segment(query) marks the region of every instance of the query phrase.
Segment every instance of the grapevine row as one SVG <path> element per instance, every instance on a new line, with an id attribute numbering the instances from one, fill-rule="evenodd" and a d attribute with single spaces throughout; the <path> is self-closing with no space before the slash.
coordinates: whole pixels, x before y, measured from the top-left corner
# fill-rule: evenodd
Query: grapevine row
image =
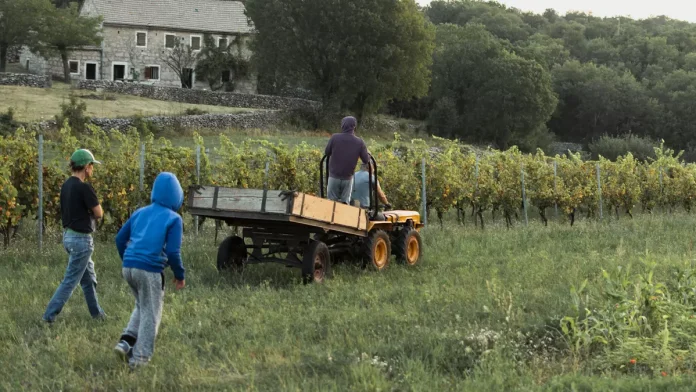
<path id="1" fill-rule="evenodd" d="M 428 211 L 441 218 L 447 211 L 456 210 L 461 218 L 470 210 L 475 220 L 483 226 L 485 212 L 502 215 L 509 226 L 522 206 L 522 176 L 528 204 L 538 211 L 543 222 L 547 222 L 547 210 L 557 208 L 574 223 L 578 211 L 584 211 L 590 217 L 596 215 L 600 204 L 598 171 L 601 178 L 601 198 L 612 213 L 632 215 L 636 206 L 650 212 L 658 208 L 673 209 L 681 207 L 690 212 L 696 198 L 696 165 L 682 163 L 680 155 L 662 146 L 656 149 L 656 159 L 641 163 L 630 154 L 616 160 L 583 161 L 578 154 L 551 157 L 538 150 L 536 154 L 522 154 L 516 147 L 504 152 L 491 150 L 478 154 L 455 142 L 437 138 L 429 144 L 422 140 L 403 141 L 398 137 L 387 145 L 371 145 L 370 150 L 378 163 L 380 183 L 396 208 L 420 211 L 422 192 L 421 161 L 426 161 L 425 192 Z M 140 135 L 134 130 L 124 133 L 91 127 L 88 133 L 77 139 L 66 126 L 52 144 L 55 157 L 43 163 L 44 216 L 46 225 L 57 225 L 59 221 L 59 193 L 61 184 L 68 175 L 67 159 L 76 148 L 89 148 L 103 163 L 95 172 L 92 184 L 100 197 L 106 214 L 100 230 L 113 232 L 118 229 L 133 211 L 149 202 L 149 186 L 160 171 L 175 172 L 185 190 L 197 182 L 196 146 L 200 146 L 200 183 L 232 187 L 261 189 L 266 181 L 270 189 L 289 189 L 312 194 L 317 194 L 322 149 L 305 143 L 293 147 L 256 140 L 235 143 L 220 135 L 220 144 L 213 151 L 217 158 L 211 162 L 199 134 L 193 136 L 193 147 L 176 147 L 169 140 Z M 13 135 L 0 139 L 0 231 L 7 246 L 21 222 L 36 219 L 38 208 L 38 143 L 36 133 L 21 129 Z M 142 145 L 145 152 L 144 189 L 140 189 L 140 163 Z M 270 168 L 266 177 L 266 162 Z"/>

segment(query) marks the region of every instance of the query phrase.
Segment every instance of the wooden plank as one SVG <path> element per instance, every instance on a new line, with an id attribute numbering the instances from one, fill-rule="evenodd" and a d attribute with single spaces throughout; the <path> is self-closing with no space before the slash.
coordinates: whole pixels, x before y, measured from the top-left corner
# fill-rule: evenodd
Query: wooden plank
<path id="1" fill-rule="evenodd" d="M 362 209 L 360 208 L 340 203 L 337 203 L 335 208 L 334 221 L 333 223 L 338 225 L 345 226 L 354 227 L 358 226 L 359 220 L 359 212 L 362 212 Z"/>
<path id="2" fill-rule="evenodd" d="M 262 211 L 264 190 L 248 189 L 219 188 L 217 199 L 214 198 L 214 187 L 209 187 L 201 190 L 201 194 L 194 194 L 191 208 L 212 209 L 215 203 L 217 209 L 225 211 Z M 265 212 L 287 214 L 287 201 L 282 201 L 280 195 L 281 191 L 274 191 L 268 191 L 268 196 L 265 207 Z"/>
<path id="3" fill-rule="evenodd" d="M 323 222 L 331 223 L 335 202 L 310 195 L 304 195 L 304 199 L 299 212 L 300 217 L 317 220 Z M 299 211 L 294 210 L 294 214 Z"/>

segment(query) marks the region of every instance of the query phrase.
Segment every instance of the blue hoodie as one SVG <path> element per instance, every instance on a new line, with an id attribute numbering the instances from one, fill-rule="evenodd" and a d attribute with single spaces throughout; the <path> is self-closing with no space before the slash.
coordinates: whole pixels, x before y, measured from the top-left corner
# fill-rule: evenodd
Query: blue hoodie
<path id="1" fill-rule="evenodd" d="M 116 236 L 116 245 L 124 268 L 134 268 L 157 273 L 162 273 L 168 264 L 171 268 L 177 280 L 184 280 L 185 274 L 180 252 L 183 234 L 183 224 L 181 216 L 176 213 L 182 205 L 184 196 L 180 183 L 174 174 L 162 171 L 155 180 L 151 195 L 152 205 L 136 210 Z"/>

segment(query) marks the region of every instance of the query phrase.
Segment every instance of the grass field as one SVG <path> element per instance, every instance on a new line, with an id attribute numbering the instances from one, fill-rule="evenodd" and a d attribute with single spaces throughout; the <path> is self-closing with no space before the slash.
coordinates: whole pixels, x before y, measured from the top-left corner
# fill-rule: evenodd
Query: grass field
<path id="1" fill-rule="evenodd" d="M 666 377 L 631 376 L 595 372 L 562 349 L 554 355 L 537 352 L 519 357 L 510 337 L 541 329 L 546 322 L 570 313 L 569 287 L 587 278 L 591 287 L 601 279 L 601 270 L 633 264 L 637 270 L 646 256 L 659 262 L 655 279 L 666 279 L 669 268 L 693 259 L 694 215 L 678 214 L 637 217 L 609 223 L 581 222 L 572 227 L 552 223 L 547 229 L 535 223 L 507 230 L 493 223 L 484 232 L 471 227 L 428 228 L 424 233 L 426 255 L 422 266 L 410 269 L 395 264 L 383 273 L 368 272 L 352 266 L 340 265 L 334 268 L 334 278 L 323 285 L 301 286 L 297 270 L 271 265 L 249 267 L 243 276 L 219 276 L 215 269 L 215 247 L 210 223 L 201 236 L 186 235 L 183 254 L 187 273 L 187 289 L 175 293 L 168 287 L 162 324 L 152 365 L 132 374 L 111 350 L 128 318 L 134 300 L 120 275 L 119 259 L 112 242 L 99 242 L 94 253 L 101 303 L 110 318 L 105 322 L 92 322 L 78 288 L 53 327 L 39 323 L 44 308 L 62 276 L 67 259 L 55 233 L 41 254 L 31 240 L 25 238 L 0 254 L 0 326 L 0 390 L 202 390 L 293 391 L 501 391 L 505 390 L 604 391 L 695 390 L 694 377 L 677 374 Z M 478 350 L 472 341 L 499 334 L 500 340 L 487 351 Z M 27 227 L 24 236 L 34 235 Z"/>
<path id="2" fill-rule="evenodd" d="M 183 114 L 186 110 L 195 108 L 210 113 L 233 113 L 251 111 L 254 109 L 244 109 L 219 106 L 199 105 L 162 101 L 127 95 L 111 94 L 101 94 L 86 90 L 72 90 L 69 84 L 54 82 L 52 88 L 45 89 L 11 86 L 0 86 L 0 112 L 4 114 L 11 106 L 14 110 L 16 120 L 23 122 L 37 122 L 51 120 L 61 111 L 61 104 L 69 102 L 71 93 L 82 99 L 87 105 L 86 114 L 91 117 L 102 118 L 119 118 L 137 115 L 149 116 L 158 115 L 176 115 Z"/>

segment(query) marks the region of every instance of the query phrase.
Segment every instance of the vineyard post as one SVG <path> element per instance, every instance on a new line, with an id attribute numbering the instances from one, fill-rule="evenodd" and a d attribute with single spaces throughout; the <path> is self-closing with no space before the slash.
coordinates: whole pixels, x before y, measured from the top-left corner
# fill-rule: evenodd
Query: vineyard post
<path id="1" fill-rule="evenodd" d="M 423 223 L 427 225 L 427 211 L 426 188 L 426 160 L 424 157 L 422 160 L 422 203 L 423 219 Z"/>
<path id="2" fill-rule="evenodd" d="M 38 140 L 38 212 L 37 216 L 38 226 L 38 246 L 40 252 L 42 250 L 43 242 L 43 175 L 43 147 L 44 141 L 43 134 L 40 132 Z"/>
<path id="3" fill-rule="evenodd" d="M 600 166 L 598 162 L 596 165 L 596 173 L 598 190 L 599 202 L 599 214 L 600 220 L 603 220 L 603 205 L 602 196 L 601 181 Z"/>
<path id="4" fill-rule="evenodd" d="M 521 177 L 522 197 L 524 214 L 525 222 L 525 226 L 529 225 L 528 224 L 528 219 L 527 202 L 526 195 L 525 182 L 525 178 L 524 169 L 525 168 L 521 167 Z"/>
<path id="5" fill-rule="evenodd" d="M 139 186 L 140 192 L 144 192 L 144 179 L 145 157 L 145 145 L 143 142 L 141 145 L 140 157 L 139 178 Z"/>
<path id="6" fill-rule="evenodd" d="M 554 159 L 554 166 L 553 164 L 554 172 L 554 206 L 556 219 L 558 219 L 559 214 L 558 213 L 557 192 L 557 161 L 558 160 Z"/>
<path id="7" fill-rule="evenodd" d="M 201 150 L 201 146 L 197 144 L 196 149 L 196 185 L 200 185 L 200 164 Z M 199 235 L 199 217 L 196 215 L 194 218 L 194 223 L 195 227 L 194 231 L 195 235 Z"/>

